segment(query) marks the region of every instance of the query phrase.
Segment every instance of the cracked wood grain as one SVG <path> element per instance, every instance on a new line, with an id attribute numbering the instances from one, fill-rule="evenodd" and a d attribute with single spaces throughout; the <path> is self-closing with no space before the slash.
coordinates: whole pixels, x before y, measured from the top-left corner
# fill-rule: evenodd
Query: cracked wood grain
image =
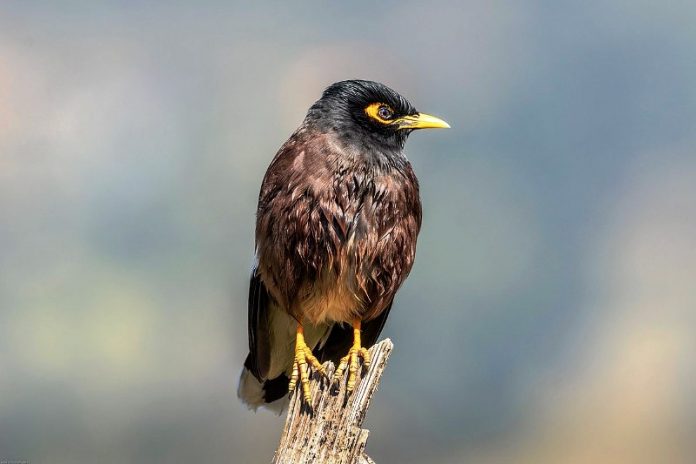
<path id="1" fill-rule="evenodd" d="M 372 362 L 369 369 L 361 375 L 352 394 L 346 396 L 347 372 L 343 376 L 338 388 L 329 381 L 325 380 L 314 374 L 311 381 L 311 390 L 312 406 L 311 410 L 303 405 L 301 394 L 294 393 L 291 398 L 288 413 L 280 443 L 273 460 L 273 464 L 375 464 L 365 453 L 365 448 L 369 431 L 361 428 L 374 393 L 375 393 L 393 347 L 391 340 L 386 339 L 370 347 Z M 325 365 L 329 379 L 333 376 L 336 367 L 328 361 Z"/>

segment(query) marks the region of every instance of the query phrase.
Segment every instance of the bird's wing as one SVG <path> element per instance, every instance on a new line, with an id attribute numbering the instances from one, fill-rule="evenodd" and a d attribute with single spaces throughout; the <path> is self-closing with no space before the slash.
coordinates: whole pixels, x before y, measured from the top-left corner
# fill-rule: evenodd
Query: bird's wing
<path id="1" fill-rule="evenodd" d="M 329 360 L 335 363 L 348 352 L 352 345 L 353 341 L 353 330 L 350 324 L 334 324 L 328 337 L 325 342 L 315 349 L 315 354 L 322 363 Z M 380 314 L 373 319 L 363 323 L 361 329 L 361 338 L 362 346 L 369 348 L 375 344 L 380 334 L 383 329 L 393 303 L 393 298 Z"/>
<path id="2" fill-rule="evenodd" d="M 255 265 L 250 278 L 250 283 L 248 305 L 248 331 L 249 347 L 250 353 L 245 363 L 245 367 L 250 370 L 257 379 L 261 380 L 265 377 L 269 367 L 271 350 L 269 345 L 270 343 L 269 337 L 270 325 L 269 308 L 270 296 L 266 287 L 261 278 Z"/>

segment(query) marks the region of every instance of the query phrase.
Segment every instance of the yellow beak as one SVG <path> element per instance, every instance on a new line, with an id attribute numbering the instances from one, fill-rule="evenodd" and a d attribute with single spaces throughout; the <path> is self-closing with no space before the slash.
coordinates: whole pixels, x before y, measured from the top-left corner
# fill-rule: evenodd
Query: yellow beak
<path id="1" fill-rule="evenodd" d="M 450 128 L 449 124 L 443 120 L 433 116 L 423 113 L 418 113 L 418 114 L 406 116 L 398 119 L 394 121 L 398 126 L 399 129 L 409 129 L 413 130 L 416 129 L 439 128 Z"/>

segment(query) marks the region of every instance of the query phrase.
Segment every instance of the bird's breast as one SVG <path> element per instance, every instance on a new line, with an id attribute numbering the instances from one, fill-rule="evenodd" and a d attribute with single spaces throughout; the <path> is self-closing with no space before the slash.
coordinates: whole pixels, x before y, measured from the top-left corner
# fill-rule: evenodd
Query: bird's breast
<path id="1" fill-rule="evenodd" d="M 337 279 L 328 276 L 313 282 L 305 282 L 300 291 L 301 296 L 297 302 L 301 309 L 302 318 L 314 325 L 318 325 L 329 322 L 347 322 L 356 317 L 360 317 L 364 311 L 365 303 L 357 294 L 354 280 L 347 276 L 341 276 Z"/>
<path id="2" fill-rule="evenodd" d="M 323 264 L 315 270 L 313 277 L 303 281 L 297 294 L 297 302 L 305 319 L 316 325 L 327 322 L 342 322 L 349 321 L 363 313 L 369 298 L 363 284 L 364 264 L 369 253 L 368 238 L 357 226 L 356 208 L 347 208 L 339 213 L 336 208 L 332 208 L 333 217 L 331 221 L 322 221 L 311 226 L 315 230 L 322 230 L 324 235 L 317 240 L 324 245 L 313 248 L 317 254 L 312 260 Z M 322 218 L 331 214 L 323 214 Z"/>
<path id="3" fill-rule="evenodd" d="M 318 324 L 330 321 L 347 322 L 366 313 L 373 315 L 386 305 L 410 267 L 412 261 L 420 215 L 416 181 L 410 172 L 376 172 L 368 166 L 332 163 L 330 169 L 325 162 L 310 163 L 309 153 L 303 158 L 295 157 L 302 166 L 289 165 L 290 179 L 262 191 L 260 212 L 257 222 L 257 242 L 262 276 L 271 293 L 296 319 Z"/>

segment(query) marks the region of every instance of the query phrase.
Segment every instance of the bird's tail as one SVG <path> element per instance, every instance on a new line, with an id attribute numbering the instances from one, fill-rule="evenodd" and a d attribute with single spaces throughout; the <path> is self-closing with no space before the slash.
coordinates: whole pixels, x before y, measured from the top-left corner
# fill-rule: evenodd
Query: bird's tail
<path id="1" fill-rule="evenodd" d="M 273 379 L 268 379 L 260 380 L 256 378 L 248 367 L 249 356 L 242 370 L 239 381 L 237 394 L 241 401 L 250 409 L 256 411 L 258 407 L 265 407 L 279 415 L 285 410 L 288 404 L 288 391 L 289 379 L 284 373 Z"/>

